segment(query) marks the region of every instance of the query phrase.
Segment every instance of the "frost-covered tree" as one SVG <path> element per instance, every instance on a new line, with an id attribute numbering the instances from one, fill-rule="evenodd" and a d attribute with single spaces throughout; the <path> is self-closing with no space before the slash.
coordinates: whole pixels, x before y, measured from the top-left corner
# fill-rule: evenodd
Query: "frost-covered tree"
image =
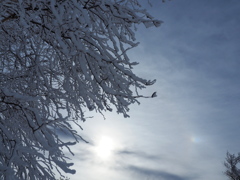
<path id="1" fill-rule="evenodd" d="M 230 180 L 240 180 L 240 169 L 236 166 L 239 165 L 240 161 L 240 154 L 239 152 L 237 156 L 233 154 L 227 153 L 225 162 L 224 163 L 224 164 L 226 168 L 225 174 L 229 179 Z"/>
<path id="2" fill-rule="evenodd" d="M 69 168 L 72 164 L 67 162 L 67 158 L 63 152 L 63 148 L 67 148 L 71 152 L 69 146 L 78 142 L 81 137 L 72 127 L 72 123 L 79 125 L 79 121 L 85 121 L 84 111 L 88 110 L 102 113 L 114 109 L 128 118 L 129 104 L 138 103 L 138 98 L 143 96 L 138 93 L 139 90 L 154 83 L 154 81 L 146 80 L 135 75 L 132 71 L 133 66 L 139 63 L 129 61 L 127 51 L 138 44 L 135 40 L 134 32 L 137 24 L 143 24 L 147 27 L 161 25 L 160 21 L 156 20 L 145 10 L 141 6 L 137 0 L 0 0 L 0 179 L 12 180 L 33 179 L 45 180 L 55 179 L 54 168 L 61 174 L 61 170 L 68 174 L 76 172 Z M 73 138 L 73 142 L 64 142 L 59 135 L 59 131 L 63 131 Z M 156 96 L 155 92 L 152 97 Z"/>

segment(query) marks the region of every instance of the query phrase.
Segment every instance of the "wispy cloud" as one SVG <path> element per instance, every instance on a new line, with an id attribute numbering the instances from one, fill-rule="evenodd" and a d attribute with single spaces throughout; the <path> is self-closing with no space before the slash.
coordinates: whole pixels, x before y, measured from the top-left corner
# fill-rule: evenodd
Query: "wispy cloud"
<path id="1" fill-rule="evenodd" d="M 149 154 L 145 152 L 141 151 L 135 151 L 124 149 L 126 150 L 120 150 L 116 152 L 116 155 L 118 155 L 121 157 L 118 163 L 115 163 L 121 166 L 117 166 L 114 168 L 118 170 L 120 169 L 133 179 L 140 179 L 138 178 L 149 180 L 147 179 L 156 180 L 154 179 L 160 180 L 158 179 L 165 180 L 182 180 L 195 179 L 192 177 L 182 176 L 178 174 L 173 172 L 171 173 L 162 168 L 162 164 L 166 161 L 166 158 L 162 157 L 159 155 Z"/>
<path id="2" fill-rule="evenodd" d="M 138 151 L 122 150 L 120 150 L 116 152 L 116 155 L 122 155 L 126 156 L 130 157 L 128 156 L 134 157 L 146 159 L 150 160 L 154 160 L 155 161 L 161 159 L 161 157 L 160 156 L 148 154 L 144 152 Z"/>
<path id="3" fill-rule="evenodd" d="M 147 179 L 156 180 L 154 179 L 160 180 L 158 179 L 165 180 L 194 180 L 194 177 L 190 177 L 182 176 L 172 173 L 166 172 L 161 170 L 151 169 L 143 167 L 137 166 L 129 165 L 125 170 L 131 173 L 134 173 L 131 175 L 135 175 L 141 177 L 141 179 Z"/>

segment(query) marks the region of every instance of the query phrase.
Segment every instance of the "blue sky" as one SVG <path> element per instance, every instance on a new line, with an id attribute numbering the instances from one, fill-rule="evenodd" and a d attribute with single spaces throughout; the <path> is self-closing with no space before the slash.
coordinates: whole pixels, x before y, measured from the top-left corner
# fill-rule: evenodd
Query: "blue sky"
<path id="1" fill-rule="evenodd" d="M 240 119 L 240 24 L 240 0 L 234 0 L 174 0 L 163 2 L 154 0 L 152 8 L 147 7 L 153 16 L 165 22 L 160 27 L 146 29 L 140 26 L 136 34 L 137 40 L 142 43 L 128 54 L 132 60 L 141 62 L 135 69 L 136 74 L 147 79 L 157 79 L 157 83 L 142 92 L 148 96 L 157 91 L 158 97 L 151 99 L 141 99 L 141 105 L 131 105 L 130 118 L 125 118 L 114 113 L 106 114 L 106 121 L 99 115 L 95 115 L 95 117 L 82 124 L 84 131 L 80 132 L 90 143 L 80 143 L 72 148 L 75 155 L 72 160 L 75 164 L 76 174 L 72 176 L 66 175 L 73 180 L 85 179 L 90 180 L 102 179 L 107 180 L 189 180 L 195 180 L 212 179 L 225 180 L 223 163 L 227 151 L 234 153 L 240 152 Z M 102 151 L 109 151 L 105 156 L 97 153 Z M 109 148 L 101 150 L 102 146 Z"/>

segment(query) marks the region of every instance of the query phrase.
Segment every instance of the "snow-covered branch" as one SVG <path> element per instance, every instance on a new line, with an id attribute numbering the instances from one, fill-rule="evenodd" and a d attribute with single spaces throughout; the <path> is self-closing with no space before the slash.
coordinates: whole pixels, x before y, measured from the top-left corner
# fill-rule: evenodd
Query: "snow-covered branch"
<path id="1" fill-rule="evenodd" d="M 72 164 L 67 163 L 62 148 L 75 144 L 81 138 L 71 126 L 71 121 L 76 123 L 80 120 L 85 121 L 84 109 L 93 110 L 98 112 L 111 111 L 115 106 L 116 111 L 128 118 L 129 105 L 138 102 L 138 97 L 147 97 L 138 94 L 138 90 L 153 84 L 156 80 L 150 81 L 139 77 L 132 72 L 133 66 L 138 64 L 128 58 L 127 51 L 139 45 L 135 40 L 135 27 L 139 24 L 143 24 L 148 27 L 161 25 L 161 21 L 155 20 L 146 10 L 142 9 L 137 0 L 73 0 L 69 1 L 63 0 L 2 0 L 0 7 L 0 154 L 0 178 L 11 179 L 54 179 L 52 168 L 61 169 L 67 173 L 75 173 L 69 168 Z M 74 142 L 63 142 L 59 136 L 57 130 L 66 131 L 72 138 Z M 156 97 L 155 93 L 148 97 Z"/>

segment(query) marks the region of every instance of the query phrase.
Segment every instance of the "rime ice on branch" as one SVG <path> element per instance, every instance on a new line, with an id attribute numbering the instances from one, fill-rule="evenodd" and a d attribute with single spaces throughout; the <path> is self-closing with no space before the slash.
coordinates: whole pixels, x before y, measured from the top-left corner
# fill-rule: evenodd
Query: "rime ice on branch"
<path id="1" fill-rule="evenodd" d="M 154 83 L 155 81 L 146 80 L 135 75 L 132 71 L 133 66 L 138 63 L 130 61 L 127 55 L 127 51 L 136 46 L 134 32 L 137 24 L 143 24 L 147 27 L 161 25 L 160 21 L 154 19 L 146 10 L 142 9 L 137 0 L 23 0 L 2 0 L 0 7 L 0 155 L 0 179 L 55 179 L 52 169 L 56 168 L 61 173 L 60 169 L 67 173 L 74 173 L 74 170 L 69 169 L 70 164 L 66 162 L 67 158 L 62 151 L 63 146 L 70 150 L 69 146 L 75 144 L 81 138 L 71 126 L 70 121 L 78 125 L 77 120 L 85 120 L 84 109 L 93 110 L 98 112 L 111 111 L 114 106 L 116 111 L 128 118 L 129 105 L 138 102 L 137 97 L 144 97 L 138 94 L 138 90 Z M 73 138 L 75 142 L 63 142 L 55 130 L 67 131 Z"/>

